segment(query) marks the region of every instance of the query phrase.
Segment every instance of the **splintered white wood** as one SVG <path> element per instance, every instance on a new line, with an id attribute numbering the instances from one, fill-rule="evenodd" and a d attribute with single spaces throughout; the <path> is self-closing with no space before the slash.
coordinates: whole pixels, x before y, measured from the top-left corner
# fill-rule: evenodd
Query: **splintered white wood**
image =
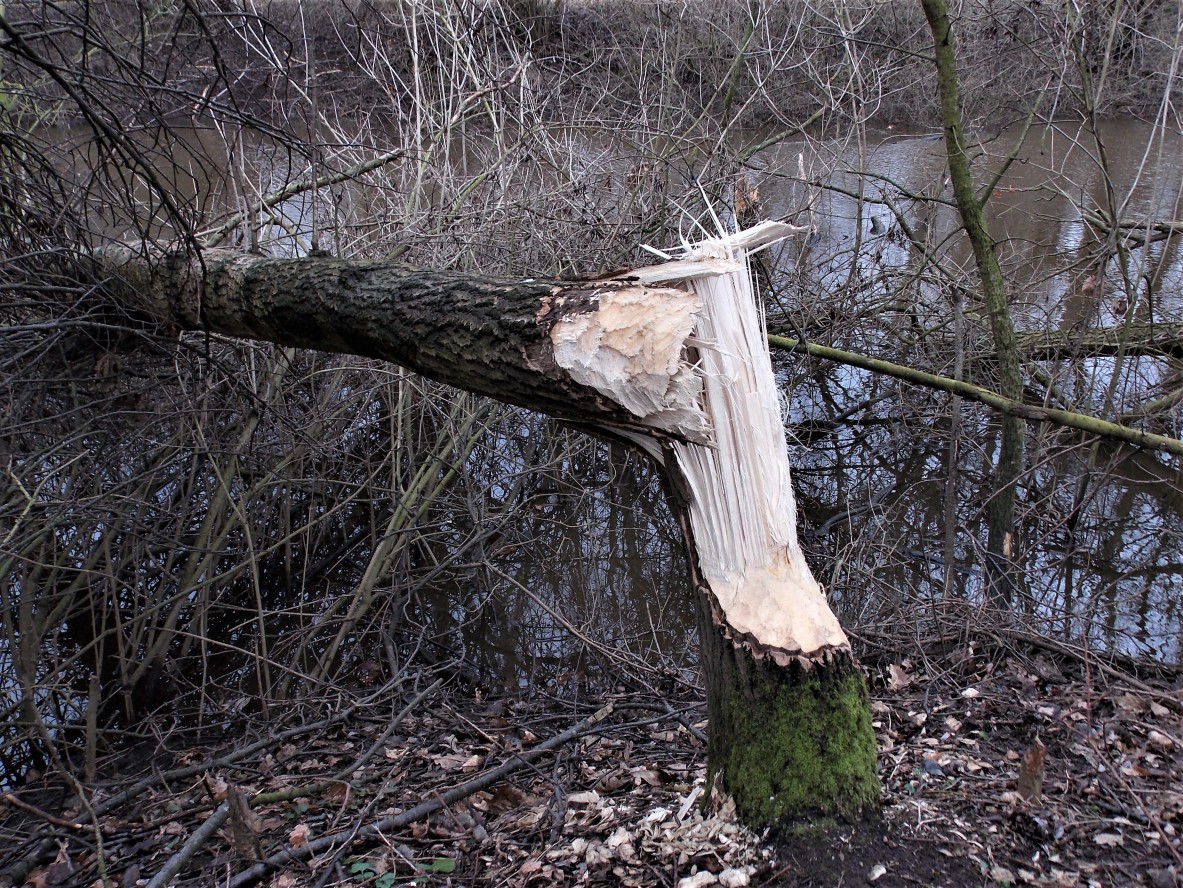
<path id="1" fill-rule="evenodd" d="M 698 297 L 699 309 L 689 342 L 697 352 L 702 411 L 710 422 L 709 444 L 676 443 L 674 452 L 691 491 L 690 516 L 701 569 L 718 602 L 726 623 L 737 640 L 753 639 L 755 653 L 769 653 L 778 660 L 849 646 L 845 635 L 805 561 L 796 537 L 796 507 L 792 492 L 786 440 L 762 312 L 755 297 L 746 253 L 799 230 L 782 223 L 766 222 L 735 234 L 698 243 L 677 261 L 646 269 L 646 281 L 682 281 Z"/>
<path id="2" fill-rule="evenodd" d="M 553 325 L 550 334 L 554 360 L 578 382 L 591 387 L 622 406 L 649 428 L 678 434 L 695 441 L 707 442 L 709 421 L 701 406 L 701 377 L 686 360 L 684 344 L 692 332 L 701 305 L 696 293 L 682 289 L 633 286 L 618 289 L 606 288 L 597 294 L 595 310 L 569 314 Z"/>

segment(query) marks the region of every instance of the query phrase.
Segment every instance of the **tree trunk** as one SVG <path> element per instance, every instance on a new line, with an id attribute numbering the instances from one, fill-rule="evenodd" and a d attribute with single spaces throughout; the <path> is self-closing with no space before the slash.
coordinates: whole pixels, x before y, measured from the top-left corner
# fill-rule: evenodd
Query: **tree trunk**
<path id="1" fill-rule="evenodd" d="M 876 768 L 876 740 L 871 723 L 867 685 L 848 648 L 834 648 L 813 656 L 800 655 L 786 661 L 776 657 L 754 656 L 750 645 L 739 643 L 699 570 L 687 508 L 677 508 L 690 559 L 709 718 L 708 784 L 718 780 L 735 801 L 738 815 L 755 830 L 770 828 L 775 835 L 786 834 L 799 824 L 837 818 L 850 821 L 877 810 L 880 788 Z"/>
<path id="2" fill-rule="evenodd" d="M 878 782 L 865 683 L 851 656 L 849 644 L 797 545 L 785 436 L 761 318 L 753 297 L 745 251 L 792 233 L 790 226 L 767 222 L 748 231 L 699 245 L 687 258 L 631 273 L 623 279 L 586 282 L 498 281 L 452 272 L 413 270 L 387 262 L 312 258 L 284 260 L 209 250 L 196 262 L 177 255 L 149 256 L 118 246 L 94 254 L 116 299 L 180 327 L 389 360 L 443 382 L 579 423 L 634 442 L 666 468 L 695 578 L 711 726 L 710 767 L 734 796 L 740 816 L 752 826 L 782 828 L 819 814 L 851 817 L 877 804 Z"/>
<path id="3" fill-rule="evenodd" d="M 875 740 L 865 679 L 848 651 L 837 652 L 822 661 L 802 657 L 782 666 L 767 658 L 756 660 L 748 648 L 730 642 L 714 616 L 700 613 L 699 625 L 710 722 L 708 762 L 711 777 L 719 776 L 744 822 L 755 829 L 769 827 L 779 835 L 791 830 L 796 824 L 820 818 L 852 820 L 876 808 L 879 796 Z M 700 594 L 697 603 L 701 611 L 710 596 Z"/>
<path id="4" fill-rule="evenodd" d="M 1022 402 L 1023 384 L 1018 349 L 1003 278 L 993 240 L 987 227 L 981 202 L 975 194 L 962 121 L 954 41 L 945 0 L 920 0 L 932 34 L 949 174 L 963 227 L 972 247 L 990 323 L 998 365 L 1001 395 L 1013 402 Z M 991 581 L 990 594 L 999 604 L 1012 605 L 1016 584 L 1014 564 L 1014 508 L 1018 481 L 1024 465 L 1024 425 L 1016 416 L 1004 415 L 1000 420 L 1000 443 L 994 471 L 994 490 L 988 505 L 987 573 Z"/>

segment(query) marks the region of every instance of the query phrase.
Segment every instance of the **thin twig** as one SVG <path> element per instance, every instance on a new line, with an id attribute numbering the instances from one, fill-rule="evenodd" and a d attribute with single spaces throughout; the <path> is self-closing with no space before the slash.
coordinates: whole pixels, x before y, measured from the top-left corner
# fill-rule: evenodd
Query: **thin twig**
<path id="1" fill-rule="evenodd" d="M 29 803 L 22 800 L 13 793 L 9 792 L 0 796 L 0 800 L 12 806 L 27 812 L 53 825 L 68 829 L 77 830 L 85 828 L 85 824 L 75 821 L 69 821 L 53 815 Z"/>
<path id="2" fill-rule="evenodd" d="M 614 710 L 614 704 L 610 702 L 592 715 L 563 732 L 520 754 L 470 781 L 447 791 L 402 813 L 386 817 L 370 825 L 357 830 L 355 838 L 374 838 L 385 832 L 405 827 L 496 783 L 515 771 L 527 765 L 534 759 L 573 740 L 610 716 Z M 255 883 L 269 872 L 287 863 L 302 860 L 329 848 L 341 840 L 342 833 L 334 833 L 316 839 L 296 848 L 287 848 L 250 867 L 230 880 L 228 888 L 241 888 Z"/>

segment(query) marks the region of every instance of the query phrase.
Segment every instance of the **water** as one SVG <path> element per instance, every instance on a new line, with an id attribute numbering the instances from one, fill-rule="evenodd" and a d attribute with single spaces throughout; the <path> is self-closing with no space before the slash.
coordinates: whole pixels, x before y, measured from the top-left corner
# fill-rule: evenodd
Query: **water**
<path id="1" fill-rule="evenodd" d="M 1179 218 L 1183 137 L 1132 120 L 1105 121 L 1097 140 L 1077 126 L 1034 129 L 990 195 L 988 213 L 1008 281 L 1017 329 L 1027 333 L 1139 324 L 1178 323 L 1182 264 L 1177 238 L 1108 258 L 1104 235 L 1082 221 L 1085 212 L 1114 208 L 1109 215 L 1139 223 Z M 1021 495 L 1018 561 L 1025 580 L 1023 607 L 1053 633 L 1076 641 L 1088 632 L 1095 644 L 1173 660 L 1179 659 L 1180 554 L 1178 528 L 1181 482 L 1177 459 L 1101 446 L 1095 452 L 1045 427 L 1029 427 L 1029 477 Z M 969 315 L 976 313 L 970 255 L 959 235 L 953 209 L 916 200 L 914 194 L 948 198 L 941 140 L 887 135 L 844 149 L 827 181 L 866 200 L 818 189 L 812 214 L 819 233 L 810 245 L 781 263 L 806 281 L 807 296 L 788 305 L 798 317 L 819 316 L 819 306 L 843 320 L 838 329 L 817 321 L 821 341 L 950 373 L 951 357 L 924 336 L 949 320 L 948 280 L 965 288 Z M 946 593 L 945 486 L 948 475 L 948 416 L 914 390 L 864 410 L 849 427 L 797 456 L 799 490 L 815 514 L 876 502 L 845 527 L 852 547 L 860 539 L 876 554 L 834 574 L 831 587 L 843 603 L 882 616 L 883 598 L 937 599 Z M 1158 357 L 1127 359 L 1111 389 L 1114 359 L 1069 354 L 1037 365 L 1079 411 L 1117 417 L 1179 383 L 1177 363 Z M 965 429 L 960 444 L 956 538 L 949 590 L 972 600 L 980 597 L 983 482 L 996 441 L 980 418 Z M 897 385 L 848 367 L 796 368 L 792 417 L 840 413 Z M 769 204 L 786 211 L 802 200 L 800 184 L 777 181 L 777 171 L 796 166 L 795 155 L 814 146 L 785 144 L 767 162 Z M 1009 130 L 980 147 L 976 161 L 980 178 L 999 168 L 1018 137 Z M 925 263 L 922 250 L 901 235 L 901 217 L 940 263 Z M 1176 410 L 1154 424 L 1157 431 L 1178 437 L 1180 416 Z M 989 340 L 980 317 L 970 336 L 974 349 L 989 352 Z M 830 556 L 842 565 L 841 547 Z"/>
<path id="2" fill-rule="evenodd" d="M 961 405 L 954 459 L 950 398 L 847 366 L 778 355 L 778 377 L 785 391 L 803 535 L 813 566 L 852 631 L 957 632 L 965 625 L 942 623 L 941 608 L 961 601 L 973 611 L 984 605 L 984 515 L 998 435 L 987 410 Z M 967 378 L 991 386 L 989 335 L 945 176 L 943 141 L 929 136 L 878 132 L 857 143 L 783 142 L 754 156 L 747 181 L 757 189 L 765 214 L 813 226 L 813 235 L 779 249 L 769 270 L 771 326 L 821 342 L 952 375 L 951 290 L 959 287 L 966 305 Z M 1109 120 L 1095 138 L 1077 125 L 1035 128 L 991 192 L 987 210 L 1008 280 L 1016 327 L 1026 334 L 1179 321 L 1183 260 L 1177 238 L 1119 251 L 1085 215 L 1099 212 L 1140 223 L 1178 219 L 1183 180 L 1183 137 L 1133 120 Z M 1021 579 L 1016 606 L 1037 630 L 1074 643 L 1172 662 L 1183 660 L 1183 542 L 1180 530 L 1183 478 L 1175 458 L 1087 441 L 1049 426 L 1028 426 L 1028 468 L 1017 506 L 1016 562 Z M 590 478 L 565 496 L 551 497 L 539 513 L 553 530 L 502 568 L 599 639 L 631 638 L 649 653 L 685 649 L 689 607 L 676 530 L 659 496 L 626 510 L 633 540 L 651 538 L 642 548 L 604 534 L 604 522 L 624 505 L 614 484 Z M 1155 356 L 1126 357 L 1114 383 L 1114 358 L 1070 353 L 1034 365 L 1072 409 L 1117 418 L 1182 382 L 1177 361 Z M 467 633 L 467 650 L 494 650 L 507 683 L 528 683 L 542 661 L 551 675 L 579 672 L 592 648 L 510 591 L 518 607 L 488 634 Z M 981 182 L 1000 168 L 1019 135 L 1014 128 L 977 143 L 973 157 Z M 1154 431 L 1179 436 L 1178 407 L 1150 423 Z M 654 630 L 653 606 L 671 602 L 677 619 Z M 671 640 L 644 648 L 647 634 Z"/>
<path id="3" fill-rule="evenodd" d="M 901 618 L 909 626 L 928 603 L 951 599 L 981 604 L 983 522 L 997 435 L 987 411 L 962 405 L 954 474 L 950 475 L 951 414 L 949 398 L 845 366 L 778 356 L 790 426 L 802 439 L 791 455 L 814 567 L 852 629 Z M 754 155 L 745 181 L 756 190 L 764 214 L 813 226 L 814 233 L 776 251 L 770 271 L 769 323 L 829 344 L 948 374 L 953 373 L 951 287 L 961 290 L 966 318 L 967 378 L 991 385 L 990 344 L 969 252 L 951 201 L 940 137 L 870 130 L 842 142 L 782 141 Z M 1180 322 L 1183 263 L 1178 237 L 1120 250 L 1089 218 L 1108 217 L 1139 224 L 1183 218 L 1183 134 L 1131 119 L 1103 120 L 1095 135 L 1077 123 L 1032 128 L 1019 149 L 1020 127 L 979 134 L 970 142 L 978 180 L 992 185 L 986 209 L 1004 268 L 1017 329 L 1028 334 Z M 651 470 L 602 447 L 591 451 L 597 472 L 564 471 L 545 498 L 533 501 L 523 527 L 506 518 L 509 536 L 531 541 L 492 559 L 500 570 L 544 600 L 533 603 L 497 576 L 442 592 L 448 606 L 433 605 L 438 620 L 456 622 L 465 650 L 512 685 L 532 681 L 541 673 L 580 673 L 590 645 L 543 607 L 557 608 L 590 637 L 685 664 L 683 636 L 690 624 L 679 538 Z M 1028 476 L 1020 494 L 1016 556 L 1022 578 L 1019 608 L 1057 637 L 1176 662 L 1183 658 L 1179 519 L 1183 482 L 1176 458 L 1088 443 L 1043 425 L 1028 427 Z M 1070 354 L 1034 365 L 1053 386 L 1027 395 L 1064 398 L 1069 409 L 1116 418 L 1183 383 L 1177 362 L 1159 357 L 1126 358 L 1116 375 L 1114 358 Z M 565 174 L 604 214 L 627 211 L 629 186 L 660 168 L 650 158 L 606 137 L 566 134 L 572 163 Z M 1181 415 L 1177 407 L 1150 423 L 1154 431 L 1179 436 Z M 276 209 L 295 220 L 307 220 L 308 198 Z M 480 597 L 481 588 L 509 596 L 514 606 L 504 611 Z M 639 499 L 620 488 L 621 466 L 648 495 Z M 556 187 L 553 177 L 533 171 L 522 180 L 533 188 Z M 443 186 L 431 189 L 428 202 L 448 205 Z M 1016 156 L 996 183 L 990 180 L 1013 150 Z M 463 617 L 475 611 L 497 617 L 472 624 Z M 750 133 L 739 142 L 761 143 L 768 133 Z M 844 416 L 832 429 L 816 425 Z"/>

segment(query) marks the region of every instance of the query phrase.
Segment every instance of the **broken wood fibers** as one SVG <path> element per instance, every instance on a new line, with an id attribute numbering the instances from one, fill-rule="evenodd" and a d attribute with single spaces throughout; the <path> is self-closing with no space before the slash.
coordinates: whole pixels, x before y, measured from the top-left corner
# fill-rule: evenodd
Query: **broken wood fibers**
<path id="1" fill-rule="evenodd" d="M 551 330 L 554 359 L 571 375 L 629 409 L 651 428 L 680 435 L 663 452 L 648 435 L 626 435 L 683 477 L 688 494 L 688 508 L 699 569 L 710 588 L 716 624 L 758 658 L 769 656 L 782 667 L 798 656 L 803 663 L 849 647 L 845 635 L 805 561 L 796 537 L 796 515 L 780 401 L 772 370 L 762 308 L 757 302 L 747 262 L 748 253 L 801 230 L 783 223 L 764 222 L 749 229 L 689 247 L 681 258 L 624 274 L 644 285 L 665 284 L 660 290 L 643 286 L 602 296 L 595 312 L 564 316 Z M 655 312 L 651 301 L 660 293 L 662 311 Z M 674 282 L 685 288 L 681 297 L 669 285 Z M 677 466 L 668 465 L 671 452 Z"/>
<path id="2" fill-rule="evenodd" d="M 611 432 L 636 443 L 664 464 L 685 502 L 694 557 L 715 623 L 731 641 L 784 667 L 797 658 L 804 669 L 849 650 L 848 642 L 804 560 L 797 539 L 785 435 L 763 322 L 748 269 L 747 254 L 801 230 L 781 222 L 764 222 L 745 230 L 687 247 L 679 258 L 608 280 L 590 282 L 498 281 L 454 271 L 411 269 L 384 260 L 278 259 L 210 249 L 195 257 L 116 244 L 94 251 L 99 274 L 119 291 L 115 297 L 177 327 L 388 360 L 445 383 Z"/>

